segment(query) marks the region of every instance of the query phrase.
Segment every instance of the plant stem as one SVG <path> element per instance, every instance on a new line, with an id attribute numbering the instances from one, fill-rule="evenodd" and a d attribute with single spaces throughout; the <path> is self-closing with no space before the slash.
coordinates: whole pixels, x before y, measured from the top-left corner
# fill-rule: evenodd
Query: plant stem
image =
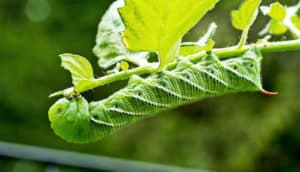
<path id="1" fill-rule="evenodd" d="M 80 90 L 77 90 L 75 91 L 80 93 L 103 85 L 117 81 L 126 79 L 133 75 L 140 75 L 148 73 L 152 73 L 155 72 L 156 68 L 157 68 L 156 65 L 146 65 L 148 66 L 144 66 L 140 67 L 125 71 L 123 71 L 113 74 L 98 78 L 88 86 Z"/>
<path id="2" fill-rule="evenodd" d="M 285 41 L 275 42 L 267 42 L 241 46 L 243 47 L 236 46 L 224 48 L 216 48 L 211 51 L 216 54 L 220 59 L 223 59 L 232 57 L 236 57 L 250 49 L 252 46 L 256 47 L 263 52 L 273 52 L 296 51 L 300 51 L 300 39 L 296 40 Z M 150 64 L 152 65 L 143 66 L 125 71 L 123 71 L 113 74 L 98 78 L 93 82 L 85 87 L 80 89 L 81 90 L 76 90 L 76 93 L 81 93 L 97 87 L 117 81 L 126 79 L 133 75 L 138 75 L 147 74 L 155 72 L 157 68 L 157 64 Z M 50 95 L 50 97 L 59 96 L 63 95 L 66 96 L 74 94 L 74 88 L 69 88 Z M 186 57 L 193 61 L 196 61 L 201 59 L 206 55 L 206 51 L 202 51 L 195 54 Z M 172 62 L 166 66 L 166 70 L 172 68 L 176 66 L 177 62 Z"/>
<path id="3" fill-rule="evenodd" d="M 55 97 L 60 96 L 71 97 L 77 94 L 96 88 L 113 82 L 126 79 L 133 75 L 138 75 L 147 74 L 155 72 L 157 68 L 157 64 L 149 64 L 151 65 L 143 66 L 129 70 L 116 73 L 104 76 L 99 78 L 79 89 L 76 89 L 73 87 L 68 88 L 51 94 L 49 97 Z"/>
<path id="4" fill-rule="evenodd" d="M 275 42 L 257 43 L 259 44 L 246 45 L 239 49 L 236 48 L 238 47 L 219 48 L 213 49 L 213 51 L 220 59 L 237 56 L 246 51 L 250 48 L 254 46 L 261 50 L 263 52 L 275 52 L 294 51 L 299 51 L 300 49 L 300 39 L 296 40 L 284 41 Z"/>
<path id="5" fill-rule="evenodd" d="M 255 47 L 259 49 L 263 52 L 275 52 L 294 51 L 300 51 L 300 39 L 296 40 L 294 40 L 275 42 L 266 42 L 248 45 L 246 45 L 240 48 L 237 46 L 228 47 L 224 48 L 216 48 L 211 51 L 218 57 L 218 58 L 223 59 L 234 57 L 236 57 L 250 49 L 251 47 Z M 193 54 L 187 57 L 188 58 L 193 61 L 198 61 L 203 58 L 206 54 L 206 51 L 202 51 L 195 54 Z M 172 63 L 167 66 L 169 68 L 175 67 L 173 66 L 176 65 L 176 63 Z"/>
<path id="6" fill-rule="evenodd" d="M 242 35 L 240 41 L 237 46 L 238 50 L 239 49 L 243 48 L 247 41 L 248 35 L 249 30 L 247 29 L 248 30 L 244 30 L 242 33 Z"/>

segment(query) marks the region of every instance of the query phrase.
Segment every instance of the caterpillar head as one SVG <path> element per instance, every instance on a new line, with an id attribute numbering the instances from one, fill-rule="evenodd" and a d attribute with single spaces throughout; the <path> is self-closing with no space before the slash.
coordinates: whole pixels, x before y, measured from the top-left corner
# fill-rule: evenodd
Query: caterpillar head
<path id="1" fill-rule="evenodd" d="M 51 126 L 55 133 L 62 138 L 70 142 L 77 143 L 84 143 L 93 141 L 98 137 L 95 137 L 93 127 L 89 111 L 89 105 L 87 101 L 82 97 L 74 98 L 70 99 L 64 98 L 59 99 L 55 104 L 51 106 L 48 113 L 50 122 L 51 122 Z"/>

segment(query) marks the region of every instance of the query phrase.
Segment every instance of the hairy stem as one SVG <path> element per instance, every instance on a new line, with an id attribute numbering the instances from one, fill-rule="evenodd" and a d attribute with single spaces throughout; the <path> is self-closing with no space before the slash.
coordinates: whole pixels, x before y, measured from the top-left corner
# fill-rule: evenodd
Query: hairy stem
<path id="1" fill-rule="evenodd" d="M 224 48 L 216 48 L 211 51 L 216 54 L 220 59 L 223 59 L 237 56 L 243 53 L 249 49 L 254 46 L 261 50 L 263 52 L 273 52 L 296 51 L 300 51 L 300 39 L 296 40 L 285 41 L 275 42 L 267 42 L 241 46 L 243 47 L 236 46 Z M 85 87 L 80 90 L 76 90 L 76 93 L 81 93 L 97 87 L 117 81 L 126 79 L 133 75 L 138 75 L 147 74 L 151 73 L 156 72 L 157 64 L 153 64 L 151 65 L 138 67 L 130 70 L 124 71 L 102 77 L 97 79 L 89 85 Z M 75 89 L 71 87 L 71 88 L 66 89 L 50 95 L 50 97 L 59 96 L 63 95 L 66 96 L 74 95 L 74 91 Z M 206 51 L 202 51 L 195 54 L 191 55 L 187 57 L 193 61 L 198 61 L 206 55 Z M 176 66 L 176 61 L 167 65 L 166 68 L 168 69 Z"/>

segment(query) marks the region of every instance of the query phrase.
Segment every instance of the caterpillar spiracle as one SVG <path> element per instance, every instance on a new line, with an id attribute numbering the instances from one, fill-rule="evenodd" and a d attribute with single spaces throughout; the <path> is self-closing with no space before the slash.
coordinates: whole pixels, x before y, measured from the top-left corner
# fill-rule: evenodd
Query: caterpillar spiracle
<path id="1" fill-rule="evenodd" d="M 172 69 L 166 69 L 146 77 L 135 76 L 131 78 L 127 86 L 104 100 L 89 103 L 82 97 L 75 97 L 70 99 L 64 98 L 57 101 L 49 110 L 49 118 L 51 122 L 51 126 L 57 135 L 68 141 L 76 143 L 84 143 L 96 141 L 111 133 L 119 128 L 135 121 L 143 119 L 161 111 L 209 97 L 239 92 L 245 92 L 264 91 L 261 84 L 260 66 L 262 57 L 258 49 L 252 48 L 239 57 L 228 59 L 222 61 L 212 53 L 197 62 L 193 62 L 184 58 L 179 59 L 177 65 Z"/>

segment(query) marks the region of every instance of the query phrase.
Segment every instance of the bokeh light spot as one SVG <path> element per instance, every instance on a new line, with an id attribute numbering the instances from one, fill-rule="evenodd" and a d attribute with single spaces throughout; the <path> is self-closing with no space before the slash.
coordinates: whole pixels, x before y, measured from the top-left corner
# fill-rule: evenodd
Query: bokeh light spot
<path id="1" fill-rule="evenodd" d="M 48 2 L 48 0 L 28 0 L 25 7 L 25 13 L 29 20 L 33 22 L 41 22 L 45 20 L 49 17 L 50 13 L 50 6 Z"/>

